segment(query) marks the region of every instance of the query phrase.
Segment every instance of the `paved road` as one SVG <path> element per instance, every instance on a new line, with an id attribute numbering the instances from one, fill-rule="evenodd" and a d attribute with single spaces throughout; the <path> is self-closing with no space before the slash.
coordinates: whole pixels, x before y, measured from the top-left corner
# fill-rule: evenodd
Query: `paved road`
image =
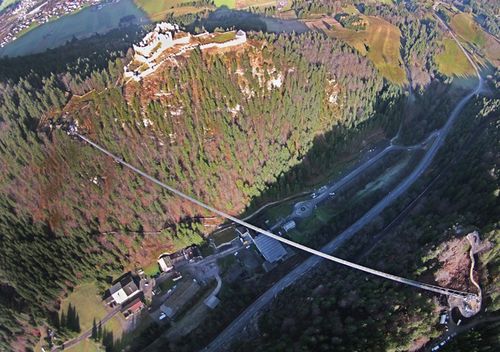
<path id="1" fill-rule="evenodd" d="M 339 180 L 331 183 L 322 187 L 322 191 L 317 193 L 317 197 L 312 199 L 296 203 L 292 213 L 284 222 L 298 218 L 301 218 L 310 216 L 318 204 L 327 199 L 338 190 L 350 182 L 355 178 L 372 166 L 392 151 L 401 150 L 413 151 L 415 150 L 424 148 L 429 142 L 432 139 L 440 132 L 437 131 L 433 132 L 423 141 L 417 144 L 409 146 L 401 146 L 393 143 L 397 138 L 399 134 L 398 130 L 398 134 L 390 141 L 390 145 L 369 158 L 366 162 L 363 163 Z"/>
<path id="2" fill-rule="evenodd" d="M 348 240 L 362 228 L 373 220 L 387 207 L 413 185 L 429 166 L 432 162 L 438 151 L 443 144 L 453 124 L 466 104 L 472 97 L 480 92 L 483 82 L 476 65 L 472 61 L 467 53 L 455 36 L 451 33 L 455 40 L 462 49 L 476 70 L 479 80 L 476 89 L 461 99 L 451 113 L 447 121 L 443 127 L 435 133 L 436 137 L 417 166 L 409 176 L 379 202 L 352 225 L 321 249 L 321 252 L 331 253 Z M 255 315 L 258 312 L 272 301 L 274 297 L 287 287 L 291 285 L 311 269 L 321 262 L 322 258 L 316 256 L 312 256 L 281 279 L 272 287 L 262 295 L 238 317 L 203 350 L 206 351 L 221 351 L 226 349 L 234 337 L 244 330 L 248 323 Z"/>
<path id="3" fill-rule="evenodd" d="M 63 350 L 71 347 L 90 337 L 92 333 L 92 328 L 91 328 L 79 336 L 73 339 L 66 342 L 61 346 L 57 346 L 53 347 L 51 351 L 53 352 Z M 97 326 L 101 325 L 102 326 L 108 321 L 114 317 L 120 310 L 121 307 L 118 307 L 108 313 L 101 321 L 97 323 Z"/>

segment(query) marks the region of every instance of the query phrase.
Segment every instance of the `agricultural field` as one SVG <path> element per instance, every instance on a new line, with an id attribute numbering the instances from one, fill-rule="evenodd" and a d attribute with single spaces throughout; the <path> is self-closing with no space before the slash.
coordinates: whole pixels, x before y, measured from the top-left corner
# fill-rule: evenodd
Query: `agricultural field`
<path id="1" fill-rule="evenodd" d="M 450 77 L 453 76 L 466 76 L 474 74 L 474 70 L 472 66 L 462 51 L 453 39 L 447 38 L 443 40 L 444 51 L 436 55 L 435 60 L 438 66 L 439 71 L 445 75 Z"/>
<path id="2" fill-rule="evenodd" d="M 62 301 L 60 315 L 63 309 L 66 314 L 70 303 L 75 307 L 80 320 L 80 327 L 82 332 L 92 328 L 92 326 L 94 319 L 97 321 L 104 317 L 107 313 L 106 309 L 101 300 L 100 293 L 94 281 L 90 283 L 86 283 L 76 287 L 72 293 Z M 113 332 L 113 336 L 118 337 L 122 336 L 122 327 L 118 318 L 115 316 L 104 325 L 104 328 Z"/>
<path id="3" fill-rule="evenodd" d="M 360 54 L 369 58 L 384 77 L 396 84 L 403 84 L 407 82 L 406 74 L 402 63 L 402 59 L 400 53 L 400 30 L 396 27 L 383 19 L 359 14 L 360 18 L 367 22 L 366 30 L 356 30 L 344 28 L 337 22 L 331 19 L 323 19 L 307 23 L 309 27 L 314 27 L 321 30 L 331 36 L 343 40 L 360 52 Z M 325 26 L 326 20 L 328 22 Z"/>
<path id="4" fill-rule="evenodd" d="M 191 5 L 193 1 L 189 0 L 134 0 L 135 4 L 142 10 L 143 10 L 152 21 L 159 21 L 163 20 L 173 13 L 174 16 L 178 16 L 190 13 L 196 13 L 201 11 L 205 9 L 204 7 L 196 7 Z"/>

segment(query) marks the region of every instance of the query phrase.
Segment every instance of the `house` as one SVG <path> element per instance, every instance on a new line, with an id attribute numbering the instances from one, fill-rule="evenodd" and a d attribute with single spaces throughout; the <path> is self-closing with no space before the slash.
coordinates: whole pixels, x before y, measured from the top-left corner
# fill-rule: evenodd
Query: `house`
<path id="1" fill-rule="evenodd" d="M 236 231 L 238 235 L 240 240 L 245 247 L 253 242 L 253 240 L 248 229 L 247 228 L 243 226 L 238 226 L 240 227 L 236 227 Z"/>
<path id="2" fill-rule="evenodd" d="M 201 257 L 201 254 L 197 246 L 190 246 L 169 255 L 169 257 L 172 263 L 172 265 L 177 266 L 185 263 L 194 261 L 195 258 L 197 258 Z"/>
<path id="3" fill-rule="evenodd" d="M 163 272 L 168 272 L 173 269 L 173 264 L 171 260 L 169 255 L 164 255 L 158 259 L 158 263 L 160 267 Z"/>
<path id="4" fill-rule="evenodd" d="M 178 251 L 171 254 L 165 254 L 161 255 L 157 262 L 163 272 L 168 272 L 172 270 L 175 266 L 179 266 L 184 264 L 187 262 L 192 262 L 197 258 L 201 257 L 201 253 L 198 248 L 199 247 L 194 246 L 190 246 Z"/>
<path id="5" fill-rule="evenodd" d="M 288 222 L 283 225 L 283 229 L 286 233 L 287 232 L 295 228 L 296 226 L 296 225 L 295 221 L 292 220 Z"/>
<path id="6" fill-rule="evenodd" d="M 125 306 L 122 308 L 122 312 L 124 315 L 126 319 L 128 319 L 142 311 L 142 310 L 145 306 L 140 297 L 137 297 L 137 298 L 133 300 Z"/>
<path id="7" fill-rule="evenodd" d="M 288 5 L 288 1 L 286 0 L 278 0 L 277 3 L 277 10 L 279 11 L 286 7 Z"/>
<path id="8" fill-rule="evenodd" d="M 125 275 L 118 281 L 106 292 L 104 300 L 106 304 L 113 307 L 116 305 L 120 305 L 136 296 L 141 292 L 138 287 L 135 277 L 130 272 Z"/>

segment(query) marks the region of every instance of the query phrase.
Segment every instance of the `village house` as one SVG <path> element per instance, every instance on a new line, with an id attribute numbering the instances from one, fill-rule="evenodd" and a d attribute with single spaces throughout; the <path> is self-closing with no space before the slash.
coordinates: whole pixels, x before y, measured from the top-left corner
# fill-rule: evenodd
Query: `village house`
<path id="1" fill-rule="evenodd" d="M 196 258 L 201 258 L 201 254 L 197 246 L 191 246 L 180 250 L 171 254 L 164 254 L 158 259 L 158 263 L 160 267 L 163 272 L 168 272 L 172 270 L 175 266 L 179 266 L 192 261 Z"/>
<path id="2" fill-rule="evenodd" d="M 164 255 L 158 259 L 158 263 L 162 272 L 168 272 L 172 270 L 173 269 L 173 265 L 169 255 Z"/>
<path id="3" fill-rule="evenodd" d="M 122 308 L 122 312 L 124 315 L 126 319 L 128 319 L 133 316 L 138 314 L 144 309 L 145 305 L 143 301 L 142 302 L 141 297 L 137 297 L 129 303 Z"/>
<path id="4" fill-rule="evenodd" d="M 108 306 L 113 307 L 120 305 L 126 302 L 139 295 L 141 291 L 139 289 L 137 282 L 137 278 L 133 274 L 129 272 L 117 281 L 111 288 L 107 290 L 104 297 L 104 301 Z"/>
<path id="5" fill-rule="evenodd" d="M 245 246 L 249 245 L 253 243 L 253 240 L 248 229 L 246 227 L 242 226 L 238 226 L 237 228 L 236 226 L 236 231 L 238 234 L 240 240 L 244 246 Z"/>

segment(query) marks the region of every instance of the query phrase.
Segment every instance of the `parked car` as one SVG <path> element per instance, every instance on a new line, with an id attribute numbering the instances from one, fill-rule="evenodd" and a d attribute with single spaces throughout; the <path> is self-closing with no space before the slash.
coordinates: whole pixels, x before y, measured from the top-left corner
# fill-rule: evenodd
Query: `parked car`
<path id="1" fill-rule="evenodd" d="M 159 317 L 159 320 L 162 320 L 166 318 L 168 316 L 163 312 L 162 312 Z"/>

